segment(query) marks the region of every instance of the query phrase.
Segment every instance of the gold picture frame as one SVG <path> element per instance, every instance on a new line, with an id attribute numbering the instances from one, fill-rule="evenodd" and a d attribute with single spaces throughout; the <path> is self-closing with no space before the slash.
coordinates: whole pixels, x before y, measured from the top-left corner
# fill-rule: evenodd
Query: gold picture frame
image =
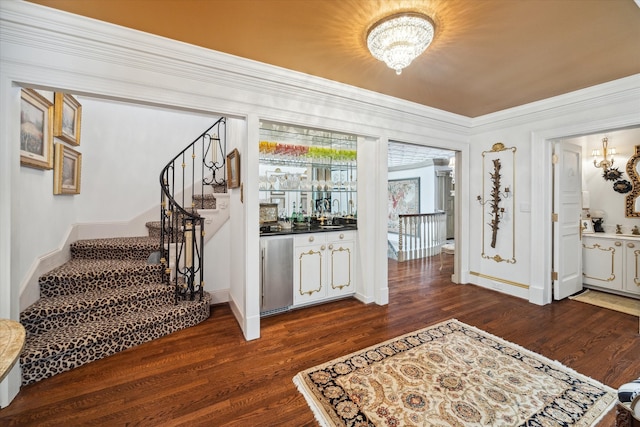
<path id="1" fill-rule="evenodd" d="M 70 148 L 61 143 L 56 143 L 55 146 L 54 184 L 54 194 L 58 195 L 63 194 L 80 194 L 81 172 L 82 154 L 77 151 Z"/>
<path id="2" fill-rule="evenodd" d="M 235 188 L 240 187 L 240 155 L 237 149 L 235 149 L 227 155 L 227 184 L 228 188 Z"/>
<path id="3" fill-rule="evenodd" d="M 52 103 L 33 89 L 21 89 L 20 132 L 20 159 L 21 165 L 34 168 L 43 169 L 52 169 L 54 156 L 53 147 L 53 125 L 54 107 Z"/>
<path id="4" fill-rule="evenodd" d="M 72 95 L 64 93 L 56 92 L 54 95 L 54 136 L 72 145 L 76 146 L 80 145 L 81 115 L 82 111 L 82 106 Z"/>

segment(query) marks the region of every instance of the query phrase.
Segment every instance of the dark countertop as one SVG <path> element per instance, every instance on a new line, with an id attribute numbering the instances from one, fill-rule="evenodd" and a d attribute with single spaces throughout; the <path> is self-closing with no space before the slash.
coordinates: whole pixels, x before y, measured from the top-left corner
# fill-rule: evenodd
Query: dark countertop
<path id="1" fill-rule="evenodd" d="M 323 232 L 349 231 L 353 230 L 357 230 L 357 224 L 344 224 L 346 225 L 332 226 L 325 226 L 313 225 L 309 227 L 299 228 L 283 229 L 279 231 L 261 231 L 260 234 L 261 237 L 272 236 L 293 235 L 314 233 Z"/>

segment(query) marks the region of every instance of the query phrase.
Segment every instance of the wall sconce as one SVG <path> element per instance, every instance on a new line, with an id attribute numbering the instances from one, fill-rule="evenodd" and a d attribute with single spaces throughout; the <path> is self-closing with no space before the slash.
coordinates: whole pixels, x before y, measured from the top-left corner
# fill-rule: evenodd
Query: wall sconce
<path id="1" fill-rule="evenodd" d="M 613 146 L 610 150 L 608 147 L 608 138 L 606 137 L 602 139 L 602 151 L 597 148 L 592 151 L 592 156 L 594 160 L 594 166 L 602 169 L 606 171 L 608 169 L 614 164 L 614 158 L 613 156 L 617 154 L 615 149 Z M 598 162 L 598 157 L 602 156 L 604 158 Z M 607 156 L 610 155 L 610 158 Z"/>
<path id="2" fill-rule="evenodd" d="M 509 187 L 508 186 L 504 188 L 504 192 L 499 192 L 499 194 L 502 198 L 507 199 L 511 197 L 511 191 Z M 476 198 L 480 205 L 484 205 L 489 202 L 494 200 L 493 199 L 487 200 L 483 200 L 482 196 L 478 195 Z"/>

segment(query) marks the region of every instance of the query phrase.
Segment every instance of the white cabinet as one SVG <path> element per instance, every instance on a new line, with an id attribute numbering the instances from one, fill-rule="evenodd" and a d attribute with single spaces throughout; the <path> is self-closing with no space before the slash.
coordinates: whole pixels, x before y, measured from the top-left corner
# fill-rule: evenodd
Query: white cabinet
<path id="1" fill-rule="evenodd" d="M 635 241 L 629 241 L 625 242 L 625 262 L 626 266 L 625 270 L 624 291 L 640 295 L 640 239 Z"/>
<path id="2" fill-rule="evenodd" d="M 327 260 L 328 282 L 327 291 L 329 297 L 334 297 L 347 295 L 355 293 L 354 278 L 354 243 L 353 239 L 345 240 L 344 233 L 340 233 L 337 240 L 333 239 L 328 242 L 327 249 Z"/>
<path id="3" fill-rule="evenodd" d="M 640 289 L 638 275 L 640 251 L 640 239 L 635 237 L 603 234 L 583 235 L 583 283 L 588 287 L 593 287 L 603 290 L 607 290 L 617 293 L 636 294 L 640 295 Z"/>
<path id="4" fill-rule="evenodd" d="M 328 232 L 296 235 L 294 250 L 294 307 L 337 297 L 349 295 L 355 292 L 354 264 L 355 260 L 354 245 L 355 232 L 350 231 L 342 232 Z"/>
<path id="5" fill-rule="evenodd" d="M 321 241 L 323 236 L 320 234 L 309 234 L 301 237 L 297 237 L 294 249 L 294 273 L 293 288 L 294 296 L 293 301 L 295 306 L 317 301 L 326 298 L 327 293 L 326 280 L 326 263 L 325 259 L 326 253 L 326 242 Z"/>

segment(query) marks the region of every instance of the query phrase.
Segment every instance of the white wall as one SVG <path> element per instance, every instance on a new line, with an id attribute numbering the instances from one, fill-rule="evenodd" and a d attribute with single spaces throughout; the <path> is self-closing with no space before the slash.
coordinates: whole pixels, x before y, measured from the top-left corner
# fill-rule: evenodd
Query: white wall
<path id="1" fill-rule="evenodd" d="M 640 224 L 640 218 L 629 218 L 625 217 L 626 198 L 627 194 L 622 194 L 613 190 L 613 181 L 608 181 L 603 178 L 603 169 L 594 167 L 591 153 L 593 149 L 598 148 L 602 151 L 602 139 L 606 136 L 609 140 L 609 148 L 615 147 L 617 153 L 614 157 L 613 167 L 624 173 L 621 179 L 631 182 L 630 178 L 626 172 L 626 165 L 628 160 L 635 152 L 635 146 L 640 144 L 640 128 L 606 132 L 569 139 L 567 141 L 583 146 L 583 189 L 589 191 L 590 211 L 600 210 L 605 212 L 603 227 L 605 232 L 614 233 L 617 224 L 621 225 L 623 233 L 629 233 L 632 227 Z"/>
<path id="2" fill-rule="evenodd" d="M 77 195 L 53 195 L 53 170 L 43 170 L 21 167 L 16 181 L 19 192 L 18 205 L 20 214 L 14 221 L 17 238 L 13 249 L 17 255 L 17 274 L 21 279 L 21 310 L 38 299 L 37 278 L 30 273 L 37 270 L 37 265 L 43 257 L 63 247 L 73 227 L 79 224 L 116 224 L 137 218 L 136 235 L 146 235 L 145 221 L 160 220 L 160 197 L 159 174 L 168 161 L 214 123 L 218 117 L 81 96 L 75 96 L 82 106 L 81 145 L 71 147 L 82 154 L 81 193 Z M 53 91 L 40 91 L 49 100 L 53 101 Z M 149 213 L 149 218 L 137 217 L 144 211 Z"/>
<path id="3" fill-rule="evenodd" d="M 478 285 L 525 298 L 534 303 L 543 304 L 551 302 L 552 240 L 551 224 L 552 204 L 552 141 L 582 135 L 606 132 L 640 125 L 640 75 L 628 78 L 474 119 L 469 162 L 470 166 L 469 199 L 470 236 L 469 257 L 470 281 Z M 482 194 L 482 152 L 490 150 L 495 142 L 502 142 L 508 147 L 516 147 L 515 166 L 516 171 L 513 218 L 501 225 L 510 228 L 515 220 L 515 262 L 511 263 L 481 257 L 482 233 L 481 208 L 475 199 L 475 195 Z"/>

